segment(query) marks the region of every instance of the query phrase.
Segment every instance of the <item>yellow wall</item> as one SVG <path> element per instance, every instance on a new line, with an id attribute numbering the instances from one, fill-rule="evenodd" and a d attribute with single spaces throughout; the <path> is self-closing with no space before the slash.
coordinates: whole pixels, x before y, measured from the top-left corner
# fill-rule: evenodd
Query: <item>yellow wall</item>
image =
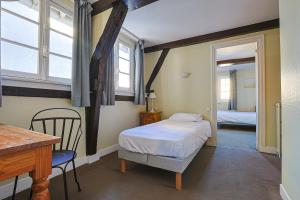
<path id="1" fill-rule="evenodd" d="M 255 85 L 255 67 L 253 66 L 252 68 L 248 69 L 241 69 L 237 70 L 237 75 L 236 73 L 237 81 L 237 109 L 238 111 L 255 112 L 256 102 L 256 89 L 254 84 L 253 87 L 249 88 L 250 87 L 245 87 L 247 83 L 247 81 L 251 83 L 252 81 Z"/>
<path id="2" fill-rule="evenodd" d="M 156 106 L 163 112 L 163 116 L 167 117 L 176 112 L 193 112 L 202 113 L 205 117 L 205 118 L 210 120 L 211 114 L 211 79 L 212 75 L 211 50 L 211 45 L 218 42 L 233 40 L 256 35 L 264 34 L 265 38 L 265 53 L 266 75 L 266 115 L 267 119 L 266 130 L 266 146 L 276 146 L 275 112 L 274 108 L 274 104 L 280 101 L 280 54 L 279 29 L 274 29 L 266 31 L 240 36 L 218 41 L 199 44 L 175 49 L 171 49 L 156 79 L 153 84 L 153 87 L 157 94 Z M 146 82 L 150 75 L 158 59 L 161 52 L 154 52 L 145 55 L 146 75 Z M 190 72 L 191 76 L 186 79 L 182 79 L 179 75 L 183 72 Z"/>
<path id="3" fill-rule="evenodd" d="M 300 0 L 288 0 L 290 1 L 280 0 L 280 13 L 281 35 L 281 61 L 282 70 L 281 68 L 282 82 L 282 182 L 283 186 L 290 198 L 290 200 L 296 200 L 300 199 L 300 158 L 299 154 L 300 144 L 300 70 L 300 19 Z"/>

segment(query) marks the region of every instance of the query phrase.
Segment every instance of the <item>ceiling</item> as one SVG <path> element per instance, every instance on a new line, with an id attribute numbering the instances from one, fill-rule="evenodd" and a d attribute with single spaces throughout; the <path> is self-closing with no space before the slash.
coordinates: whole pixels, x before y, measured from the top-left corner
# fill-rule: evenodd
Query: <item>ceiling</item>
<path id="1" fill-rule="evenodd" d="M 235 59 L 244 58 L 255 57 L 257 46 L 257 44 L 255 43 L 250 43 L 246 44 L 240 45 L 228 47 L 217 49 L 216 58 L 217 56 L 217 61 Z"/>
<path id="2" fill-rule="evenodd" d="M 160 0 L 149 5 L 128 13 L 123 26 L 128 30 L 140 38 L 144 39 L 146 47 L 177 40 L 205 34 L 233 28 L 252 24 L 274 19 L 279 18 L 279 0 Z"/>

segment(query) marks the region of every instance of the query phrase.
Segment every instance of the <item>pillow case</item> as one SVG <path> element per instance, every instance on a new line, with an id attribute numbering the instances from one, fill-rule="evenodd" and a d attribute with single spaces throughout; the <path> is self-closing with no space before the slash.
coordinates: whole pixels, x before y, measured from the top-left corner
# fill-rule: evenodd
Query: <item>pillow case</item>
<path id="1" fill-rule="evenodd" d="M 169 119 L 178 121 L 193 122 L 199 122 L 203 120 L 202 116 L 200 114 L 184 113 L 176 113 L 172 115 Z"/>

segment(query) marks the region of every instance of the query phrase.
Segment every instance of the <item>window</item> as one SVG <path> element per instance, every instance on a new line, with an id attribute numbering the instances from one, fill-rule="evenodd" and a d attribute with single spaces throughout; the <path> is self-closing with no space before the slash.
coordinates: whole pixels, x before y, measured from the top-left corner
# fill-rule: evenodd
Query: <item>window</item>
<path id="1" fill-rule="evenodd" d="M 230 96 L 230 79 L 228 78 L 221 78 L 220 83 L 220 99 L 223 100 L 229 100 Z"/>
<path id="2" fill-rule="evenodd" d="M 9 74 L 9 70 L 10 71 L 18 72 L 19 75 L 26 73 L 34 75 L 38 75 L 39 43 L 39 29 L 40 25 L 39 10 L 40 8 L 39 1 L 26 1 L 14 2 L 2 1 L 1 4 L 1 66 L 3 70 L 3 74 Z M 16 75 L 17 73 L 13 74 Z"/>
<path id="3" fill-rule="evenodd" d="M 73 22 L 72 17 L 61 10 L 55 7 L 50 7 L 50 26 L 49 49 L 49 76 L 52 77 L 71 79 L 72 65 L 72 46 L 73 38 L 72 40 L 73 32 Z"/>
<path id="4" fill-rule="evenodd" d="M 121 37 L 117 39 L 115 46 L 115 82 L 116 94 L 125 95 L 131 95 L 131 97 L 134 93 L 134 66 L 133 58 L 134 46 L 134 42 L 122 36 L 119 36 Z"/>
<path id="5" fill-rule="evenodd" d="M 72 68 L 72 61 L 73 25 L 72 12 L 61 5 L 51 0 L 21 0 L 17 1 L 1 1 L 1 65 L 2 75 L 7 79 L 25 80 L 36 81 L 40 81 L 54 83 L 70 84 Z"/>

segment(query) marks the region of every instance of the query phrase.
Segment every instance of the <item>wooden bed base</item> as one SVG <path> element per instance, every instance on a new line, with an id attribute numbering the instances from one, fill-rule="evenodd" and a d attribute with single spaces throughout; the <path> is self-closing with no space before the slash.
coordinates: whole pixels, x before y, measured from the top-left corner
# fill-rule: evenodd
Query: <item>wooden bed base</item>
<path id="1" fill-rule="evenodd" d="M 225 123 L 224 123 L 219 123 L 217 124 L 218 128 L 223 129 L 230 129 L 237 130 L 252 131 L 256 131 L 256 125 L 242 124 Z"/>
<path id="2" fill-rule="evenodd" d="M 180 191 L 182 188 L 182 173 L 176 172 L 176 183 L 175 181 L 176 190 Z M 121 173 L 125 174 L 124 173 L 126 172 L 127 166 L 127 161 L 123 159 L 121 159 L 120 162 L 120 169 Z"/>

